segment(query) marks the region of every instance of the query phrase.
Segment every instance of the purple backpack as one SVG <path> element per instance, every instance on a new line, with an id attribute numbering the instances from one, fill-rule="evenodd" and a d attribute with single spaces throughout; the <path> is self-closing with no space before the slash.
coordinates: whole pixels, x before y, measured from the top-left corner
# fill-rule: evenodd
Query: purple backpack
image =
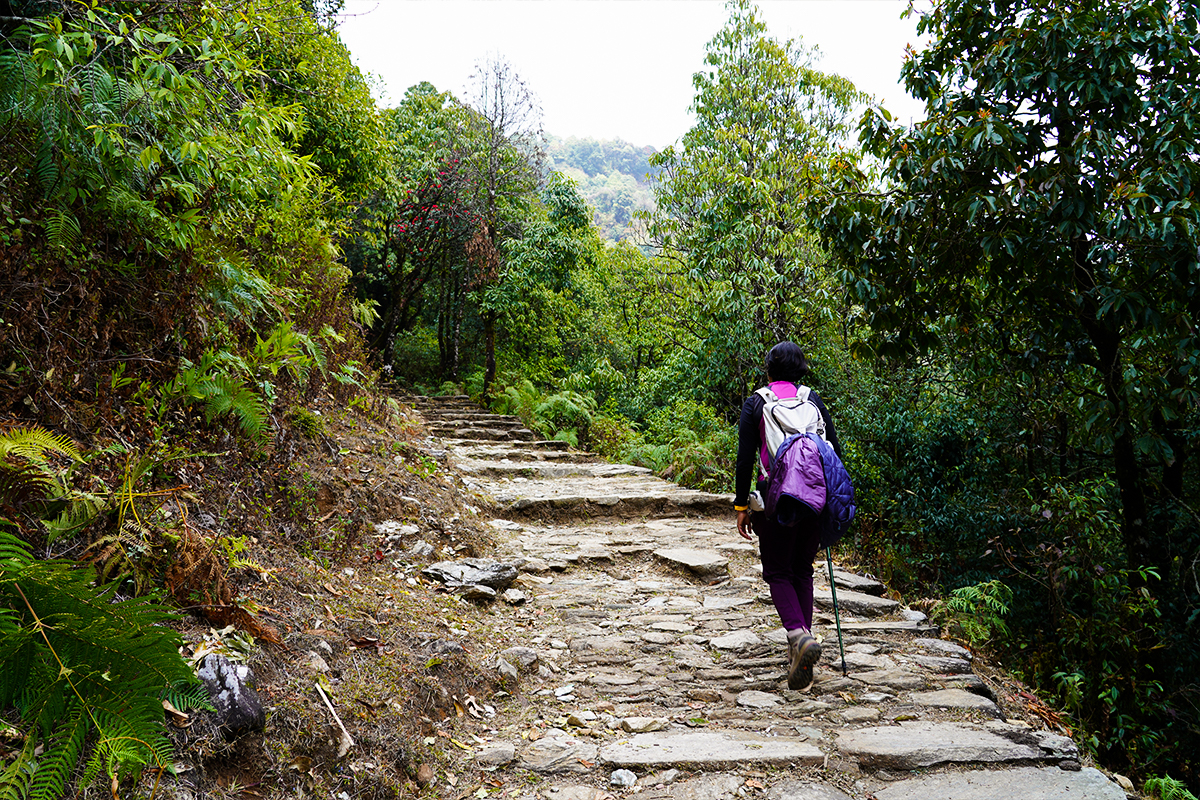
<path id="1" fill-rule="evenodd" d="M 824 509 L 826 504 L 826 481 L 819 447 L 813 436 L 808 434 L 793 434 L 784 439 L 771 461 L 768 474 L 769 482 L 764 501 L 764 509 L 768 517 L 777 519 L 780 525 L 790 527 L 800 524 L 803 520 L 816 518 Z"/>

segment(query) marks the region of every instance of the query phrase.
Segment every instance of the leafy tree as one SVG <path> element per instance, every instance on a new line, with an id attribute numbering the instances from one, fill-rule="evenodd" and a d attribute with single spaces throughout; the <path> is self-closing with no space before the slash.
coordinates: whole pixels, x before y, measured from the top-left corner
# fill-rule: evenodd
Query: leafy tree
<path id="1" fill-rule="evenodd" d="M 504 241 L 519 236 L 523 220 L 536 196 L 542 177 L 545 153 L 540 104 L 507 60 L 497 56 L 478 63 L 472 78 L 473 94 L 470 100 L 472 115 L 459 142 L 461 163 L 477 187 L 477 206 L 492 250 L 500 255 Z M 484 394 L 488 393 L 496 375 L 496 321 L 503 309 L 494 304 L 504 295 L 484 289 L 481 310 L 483 320 L 485 357 Z M 502 262 L 490 282 L 503 281 L 506 271 Z"/>
<path id="2" fill-rule="evenodd" d="M 804 200 L 820 186 L 835 142 L 846 134 L 849 111 L 863 96 L 844 78 L 819 72 L 811 64 L 813 52 L 790 40 L 782 43 L 769 36 L 756 8 L 747 0 L 730 0 L 730 19 L 708 46 L 704 70 L 694 75 L 696 124 L 679 143 L 652 157 L 651 164 L 661 170 L 656 185 L 657 210 L 651 215 L 650 234 L 657 245 L 679 257 L 691 282 L 703 287 L 703 305 L 692 333 L 704 342 L 705 364 L 696 366 L 716 385 L 724 406 L 735 404 L 759 367 L 764 349 L 782 338 L 809 339 L 820 316 L 819 308 L 830 283 L 819 268 L 822 258 L 808 222 Z"/>
<path id="3" fill-rule="evenodd" d="M 1200 180 L 1200 115 L 1191 86 L 1200 78 L 1200 55 L 1195 46 L 1199 4 L 1188 2 L 1142 0 L 1074 5 L 939 3 L 919 23 L 935 42 L 903 68 L 909 91 L 926 100 L 929 118 L 911 129 L 893 127 L 882 111 L 868 116 L 863 141 L 883 160 L 892 192 L 861 194 L 861 176 L 846 166 L 846 189 L 822 221 L 828 240 L 847 264 L 847 279 L 876 332 L 876 352 L 903 354 L 931 346 L 953 331 L 965 329 L 1029 363 L 1062 362 L 1079 368 L 1088 381 L 1076 390 L 1084 435 L 1110 454 L 1122 497 L 1124 546 L 1131 565 L 1155 566 L 1166 577 L 1176 557 L 1193 555 L 1196 544 L 1176 541 L 1152 523 L 1148 497 L 1157 483 L 1167 498 L 1182 499 L 1189 425 L 1194 424 L 1200 347 L 1195 326 L 1200 303 L 1200 208 L 1191 197 Z"/>
<path id="4" fill-rule="evenodd" d="M 1095 533 L 1042 538 L 1051 602 L 1065 606 L 1052 648 L 1071 706 L 1093 732 L 1095 747 L 1110 761 L 1161 762 L 1196 748 L 1162 732 L 1182 727 L 1180 707 L 1195 706 L 1189 695 L 1197 656 L 1194 643 L 1200 534 L 1195 515 L 1197 402 L 1200 212 L 1193 195 L 1200 180 L 1200 116 L 1193 86 L 1200 80 L 1199 4 L 1191 0 L 1104 0 L 1084 4 L 940 0 L 919 22 L 933 42 L 902 68 L 909 91 L 926 101 L 928 119 L 910 128 L 897 126 L 878 108 L 863 118 L 862 144 L 881 161 L 885 185 L 880 192 L 849 159 L 839 163 L 836 195 L 820 199 L 822 237 L 845 266 L 844 278 L 871 326 L 872 340 L 864 350 L 893 356 L 973 350 L 978 387 L 1028 386 L 1020 405 L 1041 412 L 1031 425 L 1058 430 L 1058 470 L 1045 463 L 1034 496 L 1055 496 L 1075 451 L 1095 452 L 1119 489 L 1120 526 L 1111 538 L 1094 513 L 1078 526 Z M 1088 627 L 1091 619 L 1121 619 L 1119 626 Z M 1021 536 L 1010 525 L 1004 542 Z"/>

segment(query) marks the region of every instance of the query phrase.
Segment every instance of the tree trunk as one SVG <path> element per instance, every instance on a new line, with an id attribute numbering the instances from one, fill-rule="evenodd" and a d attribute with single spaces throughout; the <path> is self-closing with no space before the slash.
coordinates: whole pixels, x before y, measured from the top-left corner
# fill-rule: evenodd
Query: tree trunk
<path id="1" fill-rule="evenodd" d="M 483 395 L 485 400 L 491 397 L 492 388 L 496 375 L 495 346 L 495 328 L 496 314 L 492 311 L 488 311 L 483 314 L 485 347 L 485 371 L 483 387 Z"/>

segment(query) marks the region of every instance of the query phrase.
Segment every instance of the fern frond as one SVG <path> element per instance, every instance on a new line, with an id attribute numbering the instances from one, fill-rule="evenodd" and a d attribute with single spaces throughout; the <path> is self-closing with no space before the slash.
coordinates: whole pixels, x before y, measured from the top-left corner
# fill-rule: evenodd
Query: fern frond
<path id="1" fill-rule="evenodd" d="M 55 435 L 41 427 L 14 429 L 0 434 L 0 457 L 17 456 L 39 466 L 47 464 L 46 453 L 54 453 L 65 456 L 74 461 L 82 461 L 82 456 L 70 438 L 64 435 Z"/>
<path id="2" fill-rule="evenodd" d="M 69 249 L 77 245 L 82 236 L 81 226 L 74 214 L 65 209 L 55 209 L 49 213 L 44 224 L 47 237 L 51 246 L 64 249 Z"/>
<path id="3" fill-rule="evenodd" d="M 1169 776 L 1150 778 L 1145 782 L 1144 791 L 1148 796 L 1156 797 L 1160 800 L 1198 800 L 1188 789 L 1186 784 Z"/>
<path id="4" fill-rule="evenodd" d="M 168 702 L 179 711 L 186 711 L 196 709 L 212 711 L 217 710 L 212 706 L 210 696 L 207 689 L 203 684 L 194 682 L 177 682 L 165 688 L 162 694 L 162 699 Z"/>
<path id="5" fill-rule="evenodd" d="M 217 417 L 232 413 L 236 417 L 243 432 L 249 437 L 257 440 L 261 438 L 266 427 L 268 412 L 261 398 L 251 389 L 225 375 L 217 375 L 203 383 L 200 387 L 204 394 L 205 412 L 206 419 L 210 422 Z"/>
<path id="6" fill-rule="evenodd" d="M 17 569 L 32 562 L 33 558 L 27 543 L 13 535 L 0 531 L 0 570 Z M 0 571 L 0 576 L 4 573 Z"/>
<path id="7" fill-rule="evenodd" d="M 81 756 L 91 724 L 88 714 L 81 704 L 76 701 L 72 706 L 63 723 L 54 734 L 52 746 L 46 748 L 34 774 L 28 795 L 31 800 L 55 800 L 66 793 L 67 784 Z"/>
<path id="8" fill-rule="evenodd" d="M 36 753 L 36 737 L 28 736 L 22 749 L 11 763 L 0 772 L 0 800 L 26 800 L 32 779 L 37 768 Z"/>

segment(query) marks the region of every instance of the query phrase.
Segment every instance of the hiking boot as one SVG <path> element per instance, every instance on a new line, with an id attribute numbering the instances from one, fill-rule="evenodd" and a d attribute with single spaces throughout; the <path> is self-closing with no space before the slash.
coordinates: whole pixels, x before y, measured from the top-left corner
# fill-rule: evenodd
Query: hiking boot
<path id="1" fill-rule="evenodd" d="M 800 629 L 789 633 L 788 642 L 789 668 L 788 673 L 788 685 L 789 689 L 800 691 L 806 691 L 812 686 L 814 668 L 821 655 L 821 648 L 819 643 L 813 638 L 809 632 Z"/>

